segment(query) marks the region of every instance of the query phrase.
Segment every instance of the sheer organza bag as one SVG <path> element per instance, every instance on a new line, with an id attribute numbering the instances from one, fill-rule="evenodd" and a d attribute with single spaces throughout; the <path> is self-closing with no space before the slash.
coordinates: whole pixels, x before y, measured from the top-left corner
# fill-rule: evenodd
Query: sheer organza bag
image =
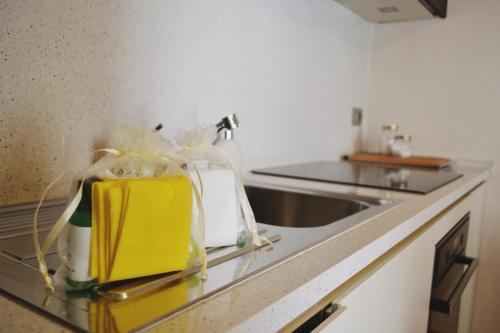
<path id="1" fill-rule="evenodd" d="M 176 153 L 177 145 L 149 129 L 128 127 L 114 130 L 112 135 L 116 148 L 96 151 L 105 155 L 96 162 L 76 175 L 67 207 L 46 238 L 44 244 L 40 246 L 37 230 L 37 213 L 34 222 L 35 247 L 40 269 L 49 289 L 83 289 L 108 282 L 186 269 L 200 264 L 202 276 L 206 277 L 206 255 L 204 243 L 204 217 L 200 194 L 185 166 L 189 161 L 186 157 Z M 54 276 L 54 284 L 46 269 L 45 255 L 58 237 L 58 253 L 63 263 Z M 46 193 L 62 175 L 47 187 L 38 206 L 43 203 Z M 200 214 L 193 219 L 193 205 Z"/>

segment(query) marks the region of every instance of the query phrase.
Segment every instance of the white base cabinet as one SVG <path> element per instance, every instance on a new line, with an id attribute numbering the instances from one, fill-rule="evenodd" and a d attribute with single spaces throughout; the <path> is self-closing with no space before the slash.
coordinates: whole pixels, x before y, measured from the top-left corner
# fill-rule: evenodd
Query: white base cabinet
<path id="1" fill-rule="evenodd" d="M 345 308 L 344 312 L 329 323 L 327 319 L 316 331 L 321 332 L 375 332 L 394 333 L 409 332 L 426 332 L 427 324 L 433 265 L 434 250 L 428 245 L 430 241 L 425 233 L 421 238 L 416 239 L 411 245 L 405 248 L 396 256 L 387 262 L 352 291 L 344 297 L 335 301 Z"/>
<path id="2" fill-rule="evenodd" d="M 482 185 L 462 200 L 434 219 L 431 226 L 398 251 L 384 259 L 380 265 L 372 269 L 361 281 L 356 283 L 343 294 L 333 301 L 338 304 L 342 312 L 337 315 L 333 315 L 316 328 L 313 332 L 347 332 L 351 333 L 362 332 L 400 333 L 427 332 L 427 327 L 434 261 L 435 245 L 468 211 L 471 215 L 469 230 L 469 236 L 466 254 L 470 256 L 477 257 L 479 253 L 479 239 L 485 189 L 485 185 Z M 459 332 L 470 332 L 470 321 L 474 292 L 474 276 L 463 295 L 461 301 L 461 308 L 459 324 Z"/>

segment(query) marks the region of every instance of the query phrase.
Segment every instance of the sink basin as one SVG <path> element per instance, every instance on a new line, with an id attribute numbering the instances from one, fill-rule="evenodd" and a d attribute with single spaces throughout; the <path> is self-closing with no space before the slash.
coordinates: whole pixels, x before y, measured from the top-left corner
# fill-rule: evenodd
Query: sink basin
<path id="1" fill-rule="evenodd" d="M 318 191 L 284 190 L 273 188 L 246 186 L 246 192 L 257 222 L 267 224 L 278 226 L 300 228 L 324 226 L 340 220 L 360 212 L 380 203 L 377 199 L 345 195 Z"/>

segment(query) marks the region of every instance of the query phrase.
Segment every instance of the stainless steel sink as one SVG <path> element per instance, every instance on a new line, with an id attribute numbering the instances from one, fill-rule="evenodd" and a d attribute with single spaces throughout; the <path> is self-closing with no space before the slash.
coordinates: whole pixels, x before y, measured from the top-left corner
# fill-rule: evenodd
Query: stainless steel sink
<path id="1" fill-rule="evenodd" d="M 252 208 L 257 221 L 261 223 L 285 227 L 303 228 L 310 227 L 317 227 L 326 225 L 350 216 L 367 209 L 374 205 L 379 205 L 380 202 L 371 198 L 354 198 L 330 193 L 301 191 L 299 190 L 293 191 L 250 186 L 246 186 L 246 191 Z"/>
<path id="2" fill-rule="evenodd" d="M 50 317 L 55 318 L 71 328 L 79 331 L 108 332 L 108 328 L 94 323 L 109 323 L 117 326 L 128 323 L 127 330 L 136 331 L 144 329 L 169 316 L 269 267 L 319 243 L 352 229 L 364 222 L 397 206 L 400 201 L 293 188 L 251 182 L 246 188 L 261 232 L 270 239 L 279 235 L 282 239 L 265 250 L 251 252 L 209 267 L 207 281 L 203 280 L 196 274 L 186 276 L 170 285 L 165 285 L 153 292 L 140 294 L 126 299 L 117 304 L 101 294 L 89 290 L 89 294 L 58 291 L 54 294 L 47 294 L 41 277 L 37 269 L 37 261 L 34 254 L 31 226 L 34 210 L 34 205 L 19 205 L 11 207 L 0 207 L 0 295 L 6 295 L 31 306 Z M 45 204 L 41 210 L 40 237 L 44 238 L 50 228 L 65 207 L 63 202 Z M 235 245 L 209 252 L 208 259 L 216 261 L 238 250 Z M 139 312 L 137 323 L 113 314 L 113 310 L 116 306 L 125 309 L 123 313 Z M 46 258 L 51 275 L 61 262 L 57 254 L 52 252 Z M 159 311 L 151 312 L 152 307 Z"/>

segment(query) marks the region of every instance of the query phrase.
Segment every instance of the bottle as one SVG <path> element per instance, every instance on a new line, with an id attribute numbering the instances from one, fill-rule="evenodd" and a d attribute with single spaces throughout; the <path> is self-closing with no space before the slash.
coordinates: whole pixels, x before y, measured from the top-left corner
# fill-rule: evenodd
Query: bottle
<path id="1" fill-rule="evenodd" d="M 388 155 L 392 154 L 391 153 L 391 147 L 394 140 L 394 138 L 399 128 L 399 126 L 395 124 L 389 124 L 387 125 L 383 125 L 382 128 L 382 134 L 380 138 L 378 153 Z"/>
<path id="2" fill-rule="evenodd" d="M 409 135 L 396 135 L 391 145 L 391 154 L 397 156 L 405 158 L 407 158 L 411 157 L 412 153 L 412 147 L 411 143 L 413 138 Z"/>
<path id="3" fill-rule="evenodd" d="M 214 144 L 224 152 L 231 162 L 237 179 L 238 183 L 243 171 L 243 153 L 240 144 L 234 138 L 234 129 L 238 128 L 239 124 L 239 121 L 236 114 L 231 114 L 222 119 L 216 126 L 218 130 L 218 137 Z M 237 236 L 237 247 L 244 247 L 251 232 L 247 227 L 246 219 L 240 198 L 246 194 L 239 192 L 244 191 L 243 187 L 237 185 L 235 189 L 238 207 L 236 212 Z"/>
<path id="4" fill-rule="evenodd" d="M 66 279 L 66 282 L 69 287 L 76 290 L 89 288 L 97 285 L 97 279 L 89 275 L 89 264 L 91 241 L 92 219 L 92 205 L 91 201 L 92 193 L 92 183 L 98 179 L 92 178 L 84 181 L 82 189 L 82 198 L 77 208 L 69 220 L 68 227 L 69 229 L 68 234 L 67 253 L 69 268 Z"/>
<path id="5" fill-rule="evenodd" d="M 219 137 L 214 144 L 219 148 L 224 151 L 232 163 L 234 167 L 234 171 L 241 175 L 243 171 L 243 155 L 241 147 L 238 141 L 234 140 L 234 131 L 231 129 L 224 129 L 219 132 Z"/>
<path id="6" fill-rule="evenodd" d="M 239 125 L 239 121 L 236 114 L 230 114 L 223 118 L 220 122 L 216 124 L 218 137 L 214 143 L 215 147 L 216 146 L 226 153 L 227 156 L 233 164 L 234 170 L 238 175 L 241 175 L 243 170 L 243 155 L 242 150 L 240 145 L 234 138 L 234 131 Z"/>

